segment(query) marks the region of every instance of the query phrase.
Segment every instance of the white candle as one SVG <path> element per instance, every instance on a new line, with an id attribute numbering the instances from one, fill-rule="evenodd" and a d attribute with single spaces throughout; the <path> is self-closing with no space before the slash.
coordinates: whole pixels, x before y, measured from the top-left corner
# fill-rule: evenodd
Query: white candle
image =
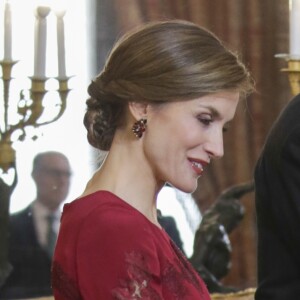
<path id="1" fill-rule="evenodd" d="M 290 55 L 293 56 L 300 56 L 300 0 L 291 0 L 290 3 Z"/>
<path id="2" fill-rule="evenodd" d="M 6 1 L 5 5 L 4 18 L 4 61 L 11 61 L 12 59 L 12 32 L 11 13 L 11 9 L 9 1 Z"/>
<path id="3" fill-rule="evenodd" d="M 63 18 L 65 14 L 65 10 L 58 10 L 56 11 L 57 21 L 57 39 L 58 59 L 58 77 L 62 79 L 67 77 L 66 76 L 65 55 L 65 46 L 64 27 L 64 22 Z"/>
<path id="4" fill-rule="evenodd" d="M 46 50 L 47 28 L 47 22 L 46 18 L 50 11 L 50 7 L 41 6 L 36 9 L 35 35 L 34 46 L 34 77 L 37 78 L 45 78 L 46 55 Z"/>

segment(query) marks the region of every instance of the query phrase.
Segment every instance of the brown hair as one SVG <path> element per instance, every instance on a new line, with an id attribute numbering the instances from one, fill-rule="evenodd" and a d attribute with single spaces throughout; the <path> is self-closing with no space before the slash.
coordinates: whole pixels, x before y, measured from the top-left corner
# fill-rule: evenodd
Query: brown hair
<path id="1" fill-rule="evenodd" d="M 124 123 L 126 105 L 129 101 L 158 103 L 173 101 L 179 101 L 197 98 L 206 94 L 229 90 L 234 90 L 246 95 L 252 88 L 252 81 L 248 71 L 235 54 L 226 48 L 216 36 L 207 30 L 187 21 L 175 20 L 149 23 L 123 36 L 113 48 L 107 60 L 103 70 L 88 87 L 90 97 L 87 101 L 87 109 L 84 120 L 88 133 L 88 139 L 91 145 L 102 150 L 109 150 L 116 128 Z"/>
<path id="2" fill-rule="evenodd" d="M 33 161 L 32 172 L 35 172 L 41 169 L 43 169 L 43 161 L 44 159 L 52 156 L 64 158 L 62 159 L 66 160 L 69 164 L 69 160 L 68 159 L 63 153 L 55 151 L 46 151 L 48 152 L 43 152 L 39 153 L 34 157 Z"/>

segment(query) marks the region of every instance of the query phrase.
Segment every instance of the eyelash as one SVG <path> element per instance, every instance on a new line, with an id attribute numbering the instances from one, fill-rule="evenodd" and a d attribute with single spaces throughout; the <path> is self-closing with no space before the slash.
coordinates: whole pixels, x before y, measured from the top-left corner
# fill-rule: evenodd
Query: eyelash
<path id="1" fill-rule="evenodd" d="M 198 120 L 205 126 L 209 126 L 213 121 L 213 119 L 212 118 L 200 117 L 202 116 L 198 117 Z M 226 133 L 227 132 L 229 128 L 228 127 L 224 127 L 222 131 L 224 132 L 222 133 Z"/>
<path id="2" fill-rule="evenodd" d="M 199 116 L 201 117 L 198 117 L 198 119 L 203 125 L 208 126 L 213 122 L 213 119 L 211 118 L 203 117 Z"/>

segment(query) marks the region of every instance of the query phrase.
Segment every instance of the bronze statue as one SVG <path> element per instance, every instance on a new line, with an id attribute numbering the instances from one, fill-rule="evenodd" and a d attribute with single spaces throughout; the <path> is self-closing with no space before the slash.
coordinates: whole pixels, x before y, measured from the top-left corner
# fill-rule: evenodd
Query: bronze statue
<path id="1" fill-rule="evenodd" d="M 243 218 L 245 211 L 244 206 L 241 204 L 240 199 L 243 195 L 254 190 L 254 184 L 252 181 L 232 186 L 224 191 L 223 191 L 214 204 L 203 214 L 203 218 L 195 235 L 193 256 L 192 254 L 190 261 L 202 278 L 205 281 L 210 292 L 224 293 L 236 291 L 236 288 L 224 286 L 219 280 L 227 274 L 231 267 L 231 244 L 228 235 L 238 224 Z"/>

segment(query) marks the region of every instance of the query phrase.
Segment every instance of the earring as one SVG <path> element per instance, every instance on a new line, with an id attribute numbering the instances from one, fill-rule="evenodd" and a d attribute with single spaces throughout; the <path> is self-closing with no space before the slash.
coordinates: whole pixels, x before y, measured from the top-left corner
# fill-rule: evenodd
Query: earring
<path id="1" fill-rule="evenodd" d="M 147 119 L 143 118 L 137 121 L 133 124 L 132 130 L 134 134 L 137 138 L 141 138 L 146 129 Z"/>

